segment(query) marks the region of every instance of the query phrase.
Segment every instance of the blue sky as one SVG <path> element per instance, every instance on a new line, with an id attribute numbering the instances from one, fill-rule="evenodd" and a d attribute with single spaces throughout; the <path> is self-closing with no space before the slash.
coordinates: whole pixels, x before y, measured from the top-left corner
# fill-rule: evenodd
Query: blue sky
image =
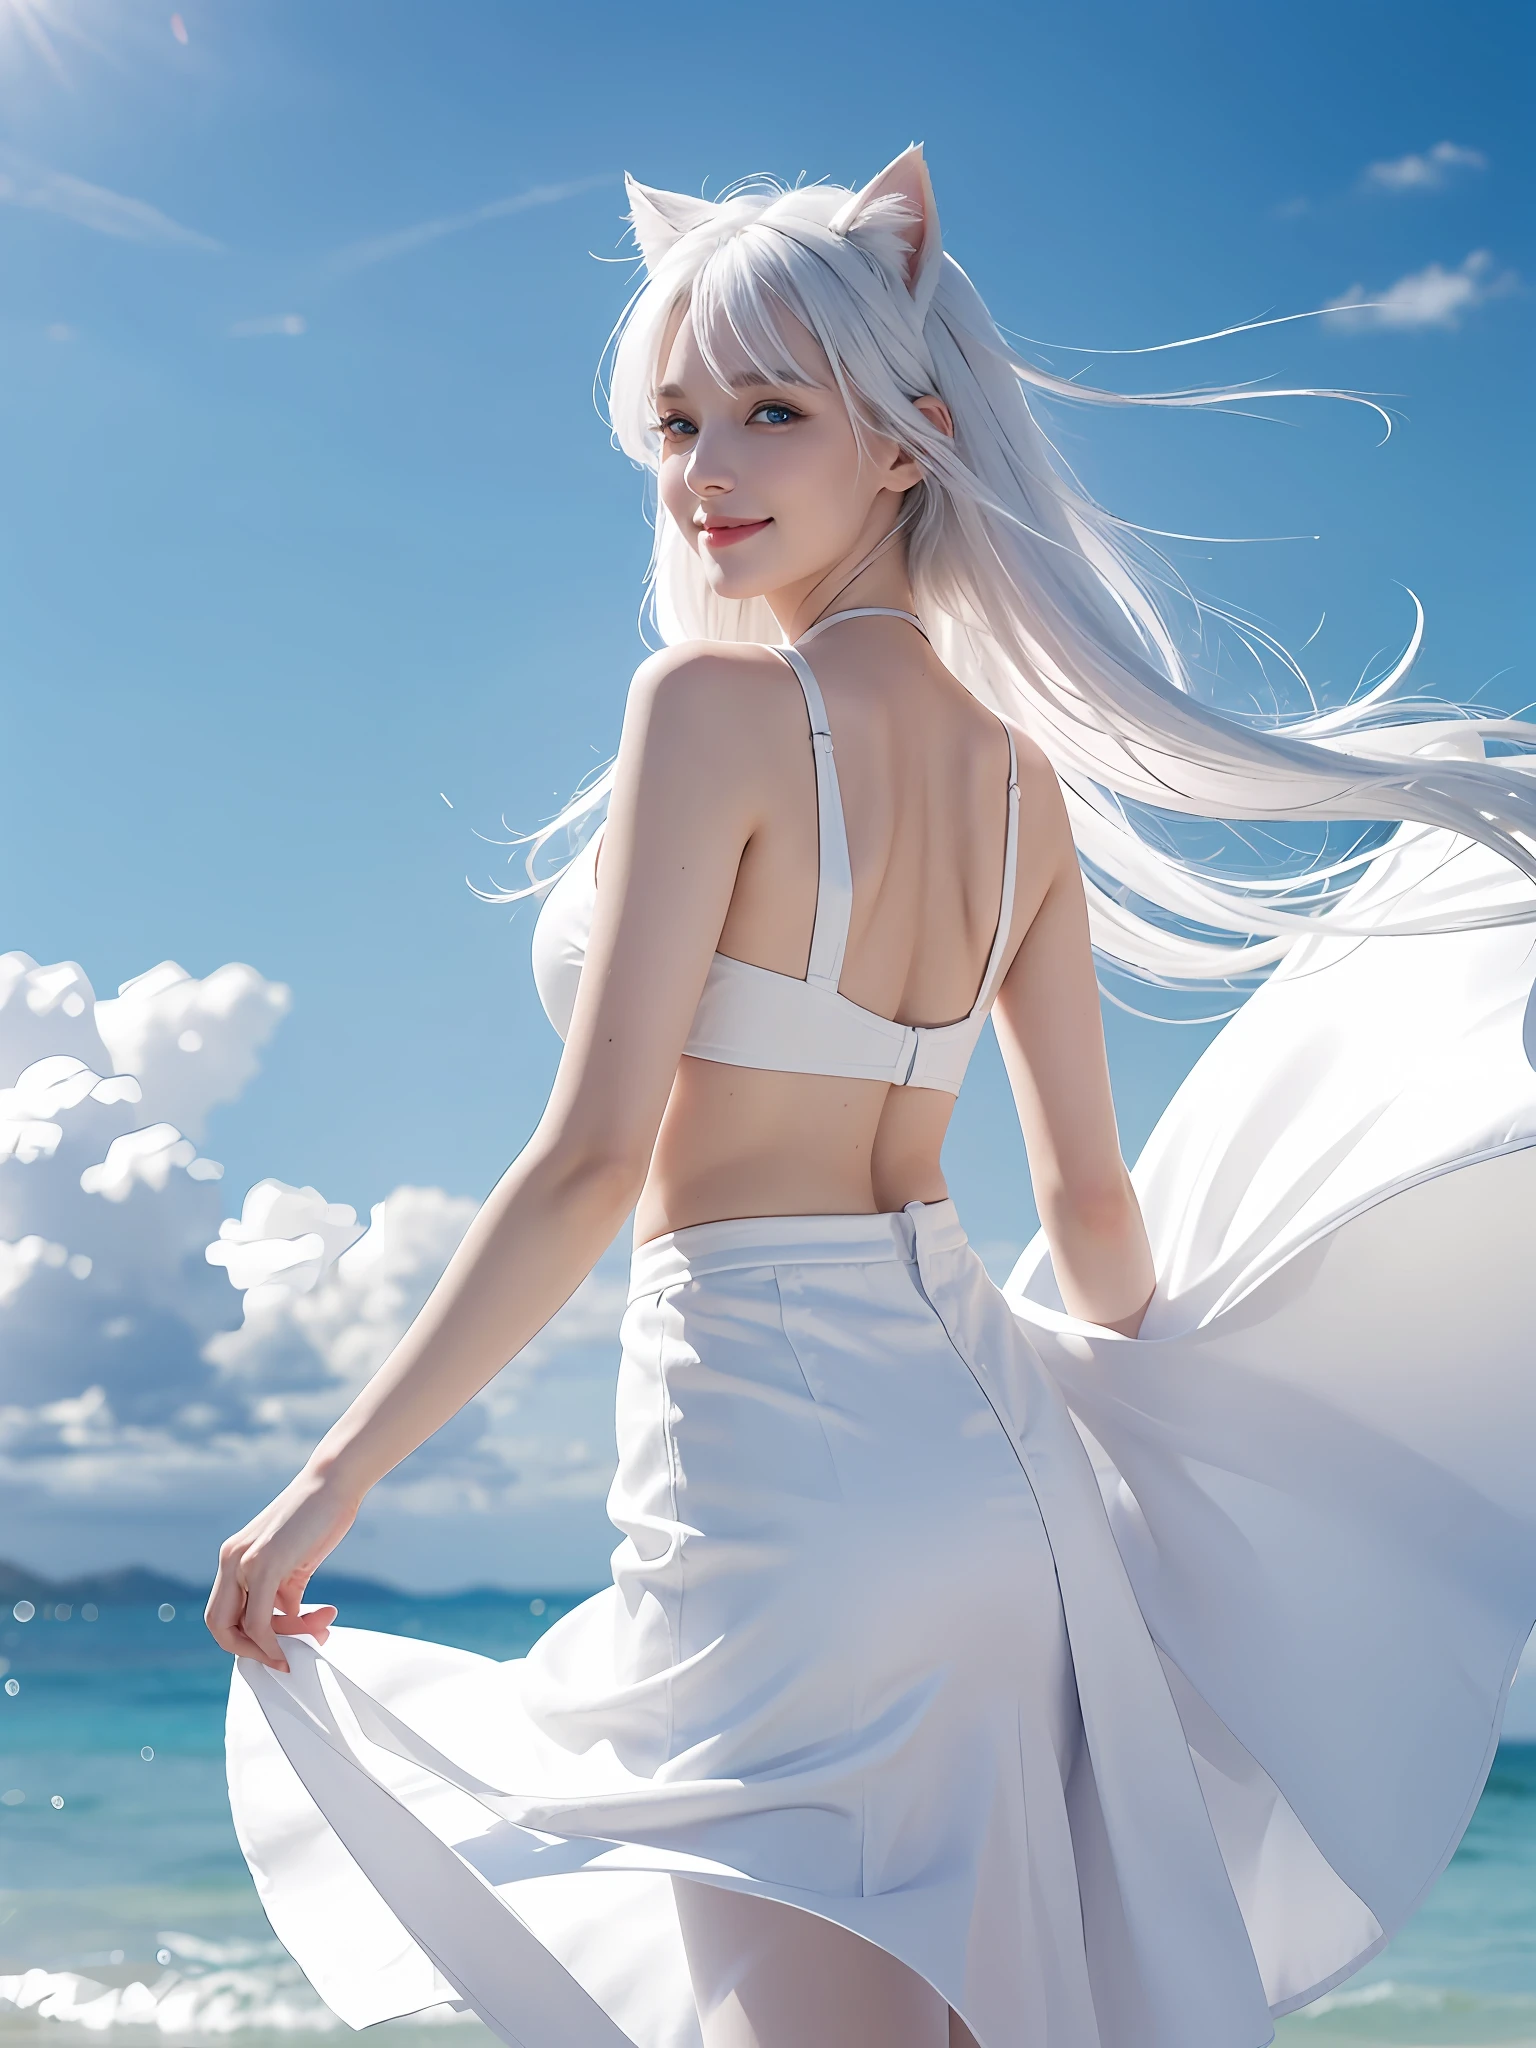
<path id="1" fill-rule="evenodd" d="M 1262 547 L 1182 548 L 1185 574 L 1301 643 L 1321 681 L 1341 691 L 1409 629 L 1408 584 L 1428 606 L 1427 684 L 1512 705 L 1529 699 L 1530 246 L 1529 9 L 1512 4 L 1094 5 L 825 5 L 729 10 L 265 0 L 261 6 L 0 0 L 0 731 L 0 948 L 80 963 L 100 994 L 167 958 L 199 977 L 235 960 L 292 989 L 292 1006 L 237 1102 L 211 1113 L 225 1214 L 261 1175 L 312 1185 L 362 1211 L 402 1182 L 480 1197 L 534 1125 L 557 1055 L 527 973 L 530 915 L 485 907 L 463 884 L 506 871 L 477 834 L 538 822 L 611 747 L 638 645 L 636 615 L 647 545 L 639 483 L 592 409 L 595 361 L 626 294 L 620 173 L 697 192 L 757 170 L 862 181 L 914 137 L 927 143 L 947 239 L 1003 322 L 1078 369 L 1070 343 L 1124 350 L 1366 293 L 1381 313 L 1295 325 L 1169 357 L 1102 359 L 1094 374 L 1132 387 L 1255 376 L 1392 393 L 1403 424 L 1385 448 L 1366 413 L 1325 404 L 1265 407 L 1277 420 L 1059 414 L 1057 434 L 1089 484 L 1118 512 L 1180 532 L 1323 536 Z M 977 1240 L 1020 1244 L 1033 1226 L 1022 1159 L 990 1039 L 958 1113 L 947 1165 Z M 1206 1033 L 1110 1020 L 1126 1147 L 1133 1153 Z"/>

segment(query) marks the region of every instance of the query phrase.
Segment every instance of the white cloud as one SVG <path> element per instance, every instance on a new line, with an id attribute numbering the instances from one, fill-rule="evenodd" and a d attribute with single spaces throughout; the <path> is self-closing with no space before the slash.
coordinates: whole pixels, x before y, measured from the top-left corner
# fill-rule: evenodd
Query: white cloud
<path id="1" fill-rule="evenodd" d="M 216 253 L 222 247 L 215 239 L 181 224 L 151 204 L 32 162 L 13 150 L 0 151 L 0 204 L 51 213 L 109 237 L 144 244 L 190 247 Z"/>
<path id="2" fill-rule="evenodd" d="M 287 313 L 243 320 L 232 323 L 227 331 L 230 337 L 240 339 L 274 337 L 299 338 L 307 332 L 307 322 L 303 314 Z"/>
<path id="3" fill-rule="evenodd" d="M 0 1116 L 19 1137 L 0 1166 L 0 1242 L 5 1276 L 0 1305 L 0 1435 L 14 1482 L 35 1480 L 31 1457 L 67 1425 L 58 1405 L 100 1390 L 100 1405 L 127 1430 L 182 1431 L 176 1416 L 186 1404 L 218 1397 L 218 1374 L 200 1356 L 206 1339 L 235 1320 L 229 1286 L 202 1262 L 201 1250 L 216 1230 L 222 1205 L 214 1176 L 218 1173 L 133 1076 L 118 1072 L 99 1031 L 91 986 L 74 962 L 40 967 L 24 954 L 0 955 Z"/>
<path id="4" fill-rule="evenodd" d="M 201 1138 L 210 1108 L 236 1099 L 257 1069 L 257 1054 L 292 1004 L 288 987 L 268 981 L 244 964 L 227 964 L 200 981 L 169 960 L 121 985 L 118 996 L 95 1004 L 95 1021 L 117 1073 L 137 1076 L 153 1112 L 193 1138 Z"/>
<path id="5" fill-rule="evenodd" d="M 210 1343 L 209 1354 L 227 1375 L 276 1394 L 266 1405 L 269 1419 L 277 1419 L 285 1392 L 349 1394 L 380 1365 L 430 1291 L 476 1210 L 476 1203 L 429 1188 L 401 1188 L 372 1210 L 368 1230 L 359 1230 L 352 1210 L 326 1204 L 314 1189 L 293 1189 L 269 1180 L 251 1191 L 241 1223 L 243 1266 L 224 1239 L 208 1248 L 209 1261 L 227 1265 L 235 1286 L 246 1285 L 242 1326 Z M 285 1248 L 318 1241 L 328 1228 L 335 1248 L 331 1258 L 289 1263 L 281 1257 Z"/>
<path id="6" fill-rule="evenodd" d="M 74 1108 L 87 1097 L 100 1103 L 137 1102 L 141 1094 L 137 1081 L 129 1076 L 104 1078 L 73 1055 L 57 1055 L 34 1061 L 19 1074 L 13 1087 L 0 1088 L 0 1160 L 15 1158 L 22 1164 L 53 1155 L 62 1139 L 64 1127 L 53 1119 L 62 1111 Z"/>
<path id="7" fill-rule="evenodd" d="M 1381 329 L 1413 330 L 1434 327 L 1455 330 L 1464 314 L 1494 298 L 1506 296 L 1519 288 L 1519 277 L 1511 270 L 1498 270 L 1491 252 L 1482 249 L 1469 254 L 1454 270 L 1433 262 L 1420 271 L 1402 277 L 1384 291 L 1374 293 L 1358 283 L 1329 303 L 1332 323 L 1352 330 Z"/>
<path id="8" fill-rule="evenodd" d="M 241 1217 L 221 1223 L 218 1242 L 206 1248 L 208 1263 L 224 1267 L 232 1285 L 245 1292 L 248 1320 L 254 1290 L 275 1283 L 283 1293 L 303 1293 L 312 1288 L 335 1259 L 364 1233 L 350 1205 L 330 1204 L 312 1187 L 297 1189 L 269 1178 L 256 1184 L 246 1195 Z"/>
<path id="9" fill-rule="evenodd" d="M 114 1204 L 126 1201 L 138 1184 L 163 1193 L 175 1168 L 183 1168 L 194 1181 L 222 1178 L 222 1168 L 215 1162 L 199 1158 L 194 1144 L 169 1123 L 161 1123 L 118 1136 L 112 1141 L 103 1160 L 80 1174 L 82 1192 L 100 1195 Z"/>
<path id="10" fill-rule="evenodd" d="M 380 1365 L 427 1298 L 477 1210 L 477 1202 L 432 1188 L 400 1187 L 373 1209 L 366 1232 L 312 1189 L 297 1190 L 266 1181 L 247 1198 L 242 1240 L 232 1257 L 228 1229 L 206 1256 L 227 1266 L 236 1285 L 249 1275 L 242 1326 L 211 1339 L 204 1352 L 230 1385 L 248 1388 L 260 1426 L 285 1440 L 296 1462 Z M 612 1458 L 593 1456 L 586 1443 L 526 1434 L 522 1412 L 526 1393 L 549 1364 L 595 1348 L 611 1360 L 626 1289 L 618 1275 L 602 1267 L 585 1281 L 562 1311 L 477 1400 L 425 1445 L 388 1489 L 396 1503 L 422 1513 L 493 1508 L 511 1498 L 576 1491 L 594 1496 L 606 1489 Z M 327 1228 L 342 1250 L 328 1259 L 314 1249 Z"/>
<path id="11" fill-rule="evenodd" d="M 1400 158 L 1370 163 L 1362 174 L 1361 182 L 1366 189 L 1397 194 L 1441 190 L 1456 176 L 1488 169 L 1488 157 L 1479 150 L 1444 140 L 1422 153 L 1411 153 Z"/>
<path id="12" fill-rule="evenodd" d="M 401 1187 L 374 1207 L 365 1230 L 350 1207 L 268 1178 L 249 1190 L 239 1219 L 223 1216 L 217 1166 L 193 1142 L 211 1106 L 234 1098 L 256 1070 L 258 1051 L 289 1006 L 288 991 L 244 965 L 227 965 L 199 981 L 168 961 L 100 1003 L 76 963 L 41 965 L 15 952 L 0 957 L 0 1486 L 15 1515 L 90 1517 L 126 1556 L 137 1522 L 168 1510 L 191 1517 L 208 1547 L 281 1486 L 402 1334 L 441 1273 L 478 1205 L 436 1188 Z M 616 1260 L 605 1261 L 534 1344 L 380 1490 L 386 1510 L 421 1525 L 560 1502 L 597 1504 L 611 1476 L 612 1374 L 625 1287 Z"/>
<path id="13" fill-rule="evenodd" d="M 1438 191 L 1470 175 L 1487 170 L 1490 162 L 1484 151 L 1442 139 L 1425 151 L 1370 163 L 1360 174 L 1354 190 L 1363 193 L 1402 195 Z M 1299 194 L 1272 207 L 1272 218 L 1295 221 L 1314 212 L 1313 201 Z"/>
<path id="14" fill-rule="evenodd" d="M 569 181 L 536 186 L 527 191 L 494 200 L 463 212 L 442 217 L 347 245 L 333 255 L 329 267 L 333 274 L 349 274 L 406 255 L 439 240 L 492 221 L 551 204 L 612 182 L 611 175 L 606 173 Z"/>

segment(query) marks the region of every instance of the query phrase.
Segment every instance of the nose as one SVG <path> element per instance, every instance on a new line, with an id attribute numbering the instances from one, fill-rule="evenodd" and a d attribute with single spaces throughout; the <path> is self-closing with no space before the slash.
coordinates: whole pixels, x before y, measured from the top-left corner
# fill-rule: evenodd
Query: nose
<path id="1" fill-rule="evenodd" d="M 697 432 L 685 466 L 685 479 L 691 492 L 700 499 L 726 494 L 734 489 L 736 480 L 723 437 L 710 426 L 703 426 Z"/>

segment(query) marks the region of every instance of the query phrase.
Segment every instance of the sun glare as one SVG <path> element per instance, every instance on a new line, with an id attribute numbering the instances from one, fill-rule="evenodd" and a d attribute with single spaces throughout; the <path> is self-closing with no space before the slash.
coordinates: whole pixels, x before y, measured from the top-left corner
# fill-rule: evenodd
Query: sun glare
<path id="1" fill-rule="evenodd" d="M 59 0 L 0 0 L 0 63 L 12 62 L 28 54 L 41 59 L 54 73 L 63 76 L 64 67 L 58 46 L 60 39 L 88 41 Z"/>

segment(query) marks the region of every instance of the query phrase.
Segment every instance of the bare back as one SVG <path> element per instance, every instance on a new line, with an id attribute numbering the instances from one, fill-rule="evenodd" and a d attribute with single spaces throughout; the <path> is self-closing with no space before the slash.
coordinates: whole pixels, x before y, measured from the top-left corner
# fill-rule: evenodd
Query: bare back
<path id="1" fill-rule="evenodd" d="M 854 884 L 853 914 L 839 989 L 853 1002 L 906 1025 L 941 1025 L 965 1016 L 975 1000 L 997 927 L 1008 816 L 1009 746 L 1004 727 L 951 676 L 918 632 L 883 618 L 840 627 L 819 643 L 815 660 L 834 740 Z M 733 1066 L 685 1056 L 680 1062 L 637 1211 L 636 1239 L 722 1217 L 774 1214 L 876 1212 L 946 1195 L 939 1157 L 955 1098 L 936 1089 Z M 757 827 L 746 842 L 718 945 L 726 955 L 787 975 L 805 975 L 818 886 L 817 794 L 805 707 L 792 675 L 770 650 L 741 648 L 731 658 L 751 668 L 750 725 L 741 742 L 760 792 Z M 1050 873 L 1030 834 L 1027 774 L 1017 892 L 1005 952 L 1011 958 L 1037 909 Z"/>

